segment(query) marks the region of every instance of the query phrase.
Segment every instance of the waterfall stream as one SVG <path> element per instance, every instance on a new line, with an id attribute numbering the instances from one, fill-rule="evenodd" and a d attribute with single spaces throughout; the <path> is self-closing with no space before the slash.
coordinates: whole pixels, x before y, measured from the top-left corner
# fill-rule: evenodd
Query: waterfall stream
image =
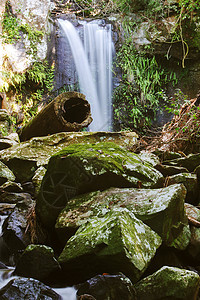
<path id="1" fill-rule="evenodd" d="M 89 128 L 92 131 L 112 131 L 112 65 L 114 49 L 114 45 L 112 41 L 112 34 L 111 25 L 103 22 L 99 24 L 91 22 L 83 22 L 83 43 L 76 29 L 69 21 L 60 19 L 58 21 L 70 45 L 78 77 L 81 92 L 86 95 L 86 98 L 90 104 L 93 121 Z"/>
<path id="2" fill-rule="evenodd" d="M 9 267 L 6 269 L 0 269 L 0 289 L 7 285 L 10 281 L 15 279 L 19 278 L 18 276 L 14 276 L 12 275 L 15 268 L 13 267 Z M 63 300 L 75 300 L 77 299 L 76 292 L 77 294 L 77 290 L 73 287 L 66 287 L 62 288 L 53 288 L 53 289 L 57 294 L 61 296 Z M 0 239 L 2 234 L 2 229 L 3 223 L 5 220 L 7 216 L 4 216 L 0 215 Z M 1 242 L 0 244 L 0 263 L 2 259 L 1 252 Z"/>

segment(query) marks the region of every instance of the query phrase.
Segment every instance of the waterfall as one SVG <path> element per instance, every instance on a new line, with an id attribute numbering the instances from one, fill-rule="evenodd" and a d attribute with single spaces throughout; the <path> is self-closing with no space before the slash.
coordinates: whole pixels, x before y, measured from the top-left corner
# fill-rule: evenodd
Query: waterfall
<path id="1" fill-rule="evenodd" d="M 83 39 L 84 43 L 82 43 L 81 39 L 76 29 L 69 21 L 60 19 L 58 21 L 70 45 L 79 80 L 80 90 L 86 97 L 91 106 L 91 110 L 93 121 L 89 128 L 92 131 L 111 131 L 112 127 L 112 60 L 114 48 L 112 40 L 111 24 L 98 24 L 91 22 L 89 23 L 83 22 Z"/>

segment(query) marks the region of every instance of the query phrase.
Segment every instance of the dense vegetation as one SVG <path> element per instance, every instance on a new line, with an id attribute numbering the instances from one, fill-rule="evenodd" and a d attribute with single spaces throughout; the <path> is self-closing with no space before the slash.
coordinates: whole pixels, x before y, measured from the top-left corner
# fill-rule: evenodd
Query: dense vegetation
<path id="1" fill-rule="evenodd" d="M 180 57 L 175 63 L 180 65 L 183 70 L 186 66 L 185 63 L 191 48 L 195 48 L 197 52 L 200 51 L 200 32 L 199 28 L 200 20 L 200 3 L 196 0 L 179 0 L 175 1 L 151 0 L 108 0 L 110 1 L 75 0 L 67 3 L 63 10 L 65 12 L 74 9 L 75 3 L 75 13 L 80 17 L 107 17 L 113 14 L 118 14 L 118 26 L 117 30 L 120 30 L 120 37 L 118 42 L 117 57 L 114 68 L 114 71 L 121 69 L 121 80 L 119 86 L 115 89 L 113 99 L 114 124 L 116 130 L 124 130 L 128 129 L 135 130 L 142 132 L 146 127 L 150 127 L 154 120 L 162 102 L 162 106 L 167 106 L 169 111 L 174 113 L 174 108 L 177 109 L 173 102 L 170 109 L 170 98 L 167 91 L 168 87 L 172 86 L 177 89 L 173 97 L 173 101 L 188 97 L 183 95 L 179 88 L 176 72 L 172 69 L 163 67 L 162 63 L 154 48 L 156 39 L 148 45 L 136 49 L 133 42 L 133 38 L 141 24 L 148 21 L 149 27 L 149 32 L 153 32 L 156 35 L 160 30 L 161 21 L 172 16 L 175 25 L 169 31 L 164 33 L 167 37 L 165 43 L 167 47 L 166 53 L 162 55 L 165 60 L 171 60 L 171 54 L 170 53 L 172 45 L 180 45 L 181 52 Z M 6 68 L 6 57 L 4 72 L 5 83 L 1 90 L 7 92 L 13 90 L 18 103 L 23 102 L 22 108 L 24 113 L 24 119 L 23 124 L 30 119 L 30 117 L 36 113 L 38 104 L 47 92 L 51 91 L 53 87 L 53 67 L 50 67 L 46 61 L 42 62 L 38 61 L 37 52 L 37 46 L 44 34 L 43 32 L 33 29 L 30 25 L 22 23 L 13 13 L 8 0 L 7 2 L 5 12 L 1 19 L 3 35 L 2 36 L 4 43 L 14 43 L 23 38 L 27 38 L 30 42 L 26 53 L 35 61 L 30 69 L 25 74 L 14 73 Z"/>
<path id="2" fill-rule="evenodd" d="M 177 108 L 179 101 L 188 96 L 182 96 L 182 92 L 178 88 L 178 82 L 176 73 L 170 68 L 166 69 L 159 64 L 159 57 L 155 55 L 154 43 L 136 50 L 133 42 L 133 38 L 136 32 L 143 22 L 147 22 L 150 24 L 148 30 L 156 35 L 161 29 L 162 20 L 169 18 L 173 18 L 174 25 L 169 32 L 162 32 L 167 38 L 165 42 L 168 46 L 165 55 L 165 60 L 170 60 L 171 56 L 170 52 L 173 45 L 178 45 L 180 50 L 180 58 L 172 63 L 179 65 L 183 70 L 186 66 L 185 64 L 190 48 L 196 48 L 198 52 L 200 49 L 200 32 L 199 28 L 200 14 L 200 5 L 199 1 L 191 0 L 168 1 L 156 0 L 125 0 L 95 1 L 87 0 L 83 1 L 75 0 L 78 7 L 78 15 L 102 17 L 108 16 L 113 13 L 120 13 L 123 30 L 123 37 L 120 41 L 120 46 L 118 52 L 116 65 L 122 69 L 122 79 L 120 84 L 114 93 L 114 117 L 115 129 L 119 130 L 132 129 L 143 131 L 146 126 L 150 126 L 155 118 L 161 102 L 172 112 Z M 177 88 L 173 98 L 178 104 L 174 105 L 167 93 L 167 89 L 169 85 Z M 188 73 L 184 71 L 179 71 L 179 79 Z"/>
<path id="3" fill-rule="evenodd" d="M 24 125 L 37 112 L 38 104 L 42 99 L 45 94 L 53 89 L 54 67 L 49 65 L 47 61 L 39 61 L 37 53 L 38 51 L 37 47 L 44 35 L 44 32 L 43 32 L 31 27 L 28 23 L 22 23 L 22 21 L 14 15 L 9 1 L 7 1 L 5 7 L 5 12 L 1 18 L 2 32 L 2 42 L 5 44 L 14 44 L 18 41 L 26 39 L 30 42 L 26 48 L 26 54 L 34 63 L 23 73 L 12 71 L 9 66 L 8 57 L 4 57 L 4 70 L 1 75 L 4 82 L 0 89 L 0 92 L 4 92 L 8 93 L 12 92 L 15 96 L 16 102 L 22 108 L 23 114 L 23 120 L 21 125 Z M 14 111 L 13 116 L 13 123 L 19 122 L 17 112 Z"/>

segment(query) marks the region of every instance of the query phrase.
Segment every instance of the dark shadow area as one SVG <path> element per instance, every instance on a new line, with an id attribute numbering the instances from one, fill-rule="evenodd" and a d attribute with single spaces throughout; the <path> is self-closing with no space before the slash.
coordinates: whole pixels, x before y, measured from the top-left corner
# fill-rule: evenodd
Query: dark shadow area
<path id="1" fill-rule="evenodd" d="M 81 124 L 87 117 L 90 112 L 90 108 L 89 105 L 86 105 L 85 101 L 84 101 L 80 98 L 70 98 L 69 100 L 65 102 L 64 106 L 64 110 L 63 117 L 66 121 L 71 123 L 76 122 Z"/>

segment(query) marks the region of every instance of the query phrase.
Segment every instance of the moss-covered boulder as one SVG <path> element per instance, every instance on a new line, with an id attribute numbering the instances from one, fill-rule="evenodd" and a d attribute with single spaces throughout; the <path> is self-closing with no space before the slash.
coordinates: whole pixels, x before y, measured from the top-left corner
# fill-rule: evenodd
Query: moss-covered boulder
<path id="1" fill-rule="evenodd" d="M 185 225 L 187 225 L 187 220 L 184 208 L 184 201 L 186 193 L 186 190 L 184 186 L 180 184 L 176 184 L 165 188 L 157 189 L 115 188 L 111 188 L 105 191 L 101 192 L 100 191 L 82 195 L 75 197 L 69 201 L 58 217 L 56 224 L 56 230 L 62 241 L 71 236 L 78 228 L 78 227 L 87 222 L 94 216 L 101 217 L 114 208 L 119 207 L 125 207 L 136 215 L 137 218 L 141 220 L 161 236 L 166 245 L 171 246 L 176 238 L 181 234 Z"/>
<path id="2" fill-rule="evenodd" d="M 169 176 L 167 180 L 168 185 L 179 183 L 183 183 L 186 188 L 187 192 L 185 201 L 192 204 L 199 204 L 197 203 L 198 195 L 198 187 L 197 176 L 196 174 L 186 173 L 180 173 L 182 174 L 172 175 L 174 176 Z"/>
<path id="3" fill-rule="evenodd" d="M 136 282 L 142 275 L 154 256 L 157 248 L 161 245 L 162 241 L 160 237 L 146 225 L 135 217 L 131 212 L 126 209 L 120 208 L 107 213 L 104 217 L 100 218 L 97 217 L 92 219 L 87 223 L 81 226 L 75 235 L 69 239 L 65 247 L 58 260 L 62 267 L 65 271 L 68 278 L 69 283 L 73 283 L 77 281 L 81 282 L 97 274 L 122 272 L 132 280 L 132 282 Z"/>
<path id="4" fill-rule="evenodd" d="M 60 270 L 60 268 L 59 264 L 55 258 L 54 255 L 53 249 L 44 245 L 36 245 L 30 244 L 25 250 L 19 259 L 16 266 L 15 270 L 15 274 L 20 276 L 29 277 L 43 281 L 50 279 L 50 276 L 54 274 L 53 273 Z"/>
<path id="5" fill-rule="evenodd" d="M 185 225 L 183 228 L 182 232 L 179 235 L 173 242 L 171 246 L 172 246 L 177 249 L 181 250 L 185 250 L 189 244 L 191 236 L 191 233 L 189 225 Z"/>
<path id="6" fill-rule="evenodd" d="M 137 294 L 137 298 L 141 300 L 159 300 L 163 299 L 176 300 L 180 300 L 178 299 L 184 300 L 197 299 L 198 292 L 200 284 L 200 279 L 199 275 L 195 272 L 190 271 L 173 267 L 164 266 L 159 270 L 151 275 L 145 278 L 139 282 L 134 286 Z"/>
<path id="7" fill-rule="evenodd" d="M 15 181 L 15 176 L 11 170 L 3 163 L 0 160 L 0 185 L 4 184 L 7 181 Z"/>
<path id="8" fill-rule="evenodd" d="M 38 196 L 36 207 L 37 213 L 46 226 L 53 226 L 59 213 L 69 200 L 76 195 L 98 190 L 104 190 L 110 187 L 155 187 L 160 185 L 163 178 L 161 174 L 147 163 L 141 160 L 138 155 L 130 152 L 122 147 L 110 142 L 106 143 L 88 144 L 82 144 L 72 145 L 68 147 L 51 157 L 48 166 L 47 171 L 42 182 L 40 192 Z"/>
<path id="9" fill-rule="evenodd" d="M 1 151 L 0 155 L 0 159 L 7 164 L 14 165 L 12 161 L 17 159 L 21 161 L 21 171 L 23 171 L 23 162 L 26 161 L 34 162 L 38 166 L 47 164 L 52 155 L 66 147 L 72 144 L 83 143 L 87 143 L 106 142 L 110 141 L 129 149 L 134 150 L 137 144 L 137 134 L 133 132 L 69 132 L 63 132 L 55 134 L 49 136 L 32 138 L 30 141 L 24 142 L 5 150 Z M 30 163 L 29 169 L 31 170 L 32 166 Z"/>

